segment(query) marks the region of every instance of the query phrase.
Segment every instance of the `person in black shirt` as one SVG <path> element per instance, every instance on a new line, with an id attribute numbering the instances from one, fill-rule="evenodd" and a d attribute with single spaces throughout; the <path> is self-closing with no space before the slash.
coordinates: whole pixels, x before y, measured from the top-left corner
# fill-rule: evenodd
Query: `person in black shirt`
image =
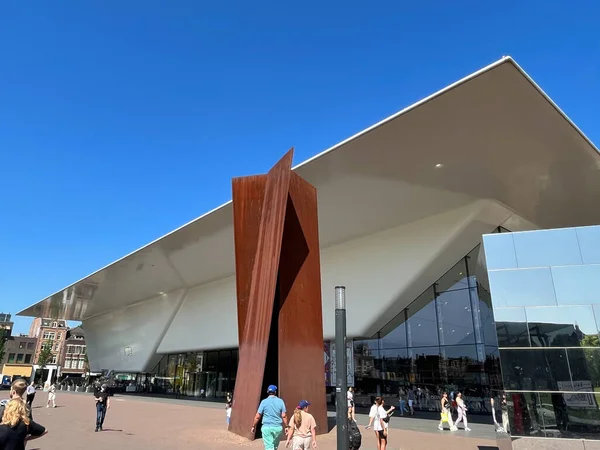
<path id="1" fill-rule="evenodd" d="M 95 394 L 97 417 L 96 415 L 96 427 L 95 432 L 102 431 L 102 427 L 104 422 L 107 410 L 110 408 L 110 399 L 106 384 L 103 384 L 99 392 Z"/>
<path id="2" fill-rule="evenodd" d="M 38 438 L 46 434 L 46 429 L 42 426 L 30 420 L 25 403 L 22 398 L 13 398 L 6 404 L 3 417 L 0 423 L 0 449 L 5 450 L 25 450 L 25 445 L 26 441 Z"/>

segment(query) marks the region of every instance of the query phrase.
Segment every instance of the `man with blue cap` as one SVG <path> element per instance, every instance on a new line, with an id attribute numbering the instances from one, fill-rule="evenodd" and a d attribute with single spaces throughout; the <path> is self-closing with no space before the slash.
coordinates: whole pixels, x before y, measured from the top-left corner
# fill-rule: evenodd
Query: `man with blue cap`
<path id="1" fill-rule="evenodd" d="M 278 446 L 284 430 L 288 428 L 288 422 L 285 405 L 284 401 L 277 396 L 277 387 L 271 384 L 267 390 L 268 397 L 262 400 L 260 404 L 251 429 L 251 433 L 255 433 L 257 424 L 262 420 L 262 426 L 261 431 L 265 450 L 275 450 Z"/>

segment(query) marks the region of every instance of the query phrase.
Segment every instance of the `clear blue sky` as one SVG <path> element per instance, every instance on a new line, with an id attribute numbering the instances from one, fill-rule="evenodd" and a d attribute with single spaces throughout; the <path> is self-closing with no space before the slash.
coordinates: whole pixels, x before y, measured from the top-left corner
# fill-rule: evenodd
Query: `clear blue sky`
<path id="1" fill-rule="evenodd" d="M 296 146 L 296 164 L 425 96 L 505 55 L 513 56 L 595 143 L 600 143 L 598 120 L 600 100 L 600 2 L 531 1 L 325 2 L 273 2 L 177 0 L 170 2 L 147 0 L 4 1 L 0 21 L 0 311 L 13 313 L 230 199 L 230 177 L 263 172 L 291 146 Z M 27 331 L 30 319 L 17 320 L 17 331 Z"/>

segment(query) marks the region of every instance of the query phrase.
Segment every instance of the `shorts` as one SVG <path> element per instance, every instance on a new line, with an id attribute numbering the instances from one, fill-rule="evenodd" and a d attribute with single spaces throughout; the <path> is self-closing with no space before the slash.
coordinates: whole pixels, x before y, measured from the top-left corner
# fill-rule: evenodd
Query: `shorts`
<path id="1" fill-rule="evenodd" d="M 280 426 L 263 426 L 261 429 L 262 436 L 265 450 L 274 450 L 278 448 L 282 434 L 283 434 L 283 428 Z"/>
<path id="2" fill-rule="evenodd" d="M 413 405 L 414 400 L 410 400 L 409 398 L 408 403 L 409 407 L 412 407 Z"/>
<path id="3" fill-rule="evenodd" d="M 387 435 L 384 434 L 384 430 L 378 430 L 377 432 L 380 440 L 384 440 L 387 441 Z"/>
<path id="4" fill-rule="evenodd" d="M 312 437 L 308 437 L 294 436 L 292 440 L 292 449 L 295 450 L 309 450 L 311 447 L 312 441 Z"/>

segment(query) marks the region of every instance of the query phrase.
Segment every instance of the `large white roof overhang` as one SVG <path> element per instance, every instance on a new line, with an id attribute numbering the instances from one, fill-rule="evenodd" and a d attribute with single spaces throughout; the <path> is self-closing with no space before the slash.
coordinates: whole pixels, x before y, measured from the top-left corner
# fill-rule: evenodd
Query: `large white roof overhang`
<path id="1" fill-rule="evenodd" d="M 482 199 L 494 199 L 536 226 L 547 228 L 599 224 L 600 220 L 600 154 L 592 143 L 513 60 L 506 57 L 384 120 L 295 167 L 295 171 L 317 187 L 319 199 L 319 223 L 321 246 L 326 247 L 357 237 L 411 222 Z M 84 320 L 105 312 L 129 306 L 164 293 L 202 284 L 232 275 L 234 271 L 232 208 L 229 202 L 18 313 L 25 316 L 50 317 L 71 320 Z"/>

